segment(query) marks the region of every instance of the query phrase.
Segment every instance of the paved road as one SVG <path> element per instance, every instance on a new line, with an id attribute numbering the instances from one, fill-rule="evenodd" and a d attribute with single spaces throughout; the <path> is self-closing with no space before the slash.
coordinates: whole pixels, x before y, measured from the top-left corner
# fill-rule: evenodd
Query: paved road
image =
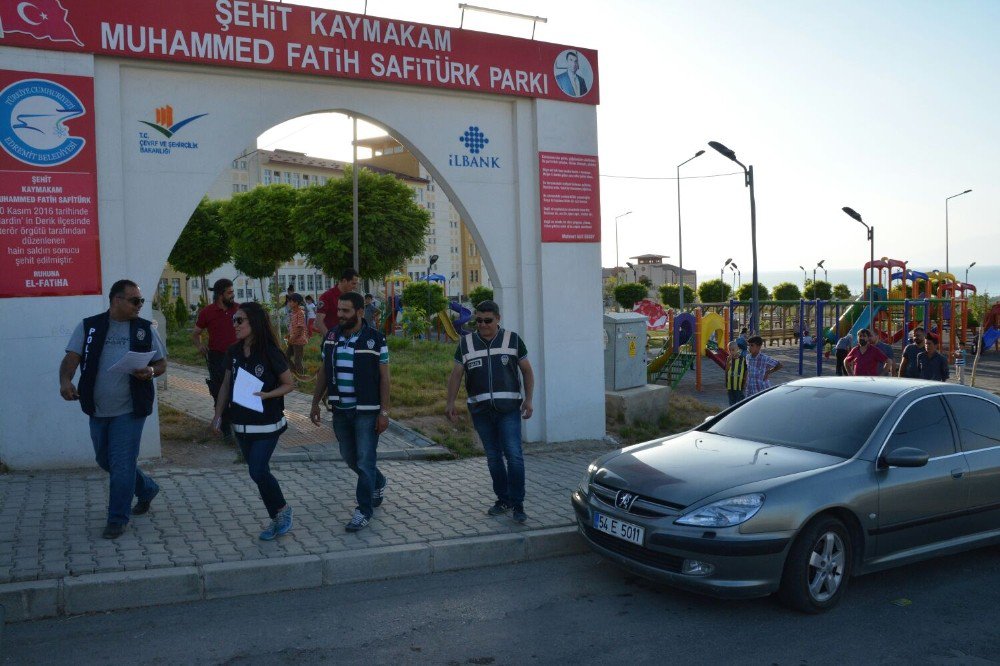
<path id="1" fill-rule="evenodd" d="M 72 653 L 74 664 L 139 663 L 190 664 L 553 664 L 557 663 L 700 664 L 995 664 L 1000 652 L 1000 631 L 996 622 L 1000 599 L 1000 549 L 994 547 L 853 580 L 843 606 L 824 616 L 804 616 L 785 609 L 770 599 L 735 602 L 718 601 L 660 587 L 627 574 L 594 555 L 574 556 L 525 564 L 431 575 L 387 582 L 358 584 L 11 625 L 4 636 L 2 664 L 63 664 Z M 891 603 L 906 598 L 909 606 Z"/>

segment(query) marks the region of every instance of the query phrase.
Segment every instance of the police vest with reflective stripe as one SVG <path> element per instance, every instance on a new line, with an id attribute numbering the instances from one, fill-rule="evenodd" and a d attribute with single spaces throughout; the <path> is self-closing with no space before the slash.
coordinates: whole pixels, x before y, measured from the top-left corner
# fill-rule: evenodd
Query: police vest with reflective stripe
<path id="1" fill-rule="evenodd" d="M 477 407 L 482 408 L 491 407 L 499 412 L 509 412 L 519 409 L 522 399 L 518 363 L 518 334 L 500 328 L 493 339 L 488 342 L 484 340 L 476 333 L 464 335 L 461 340 L 462 361 L 466 372 L 466 387 L 470 411 L 477 411 Z"/>

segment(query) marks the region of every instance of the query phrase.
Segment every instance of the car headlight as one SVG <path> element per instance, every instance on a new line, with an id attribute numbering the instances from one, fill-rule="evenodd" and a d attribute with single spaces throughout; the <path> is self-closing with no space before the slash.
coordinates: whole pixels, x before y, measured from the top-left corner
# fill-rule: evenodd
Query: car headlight
<path id="1" fill-rule="evenodd" d="M 599 467 L 595 463 L 591 463 L 588 467 L 585 475 L 581 481 L 580 486 L 585 491 L 589 489 L 589 485 L 594 475 L 598 471 Z"/>
<path id="2" fill-rule="evenodd" d="M 676 524 L 704 527 L 728 527 L 741 524 L 754 516 L 762 506 L 765 498 L 763 494 L 757 493 L 738 496 L 714 502 L 693 511 L 676 520 Z"/>

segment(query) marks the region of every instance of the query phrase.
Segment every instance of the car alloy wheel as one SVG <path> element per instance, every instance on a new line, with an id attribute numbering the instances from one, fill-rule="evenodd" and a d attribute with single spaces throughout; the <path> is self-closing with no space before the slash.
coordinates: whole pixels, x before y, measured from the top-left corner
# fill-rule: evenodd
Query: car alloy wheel
<path id="1" fill-rule="evenodd" d="M 793 608 L 806 613 L 819 613 L 833 608 L 844 594 L 850 576 L 852 564 L 852 545 L 849 533 L 842 522 L 831 516 L 821 516 L 806 526 L 793 544 L 786 561 L 779 594 L 782 601 Z"/>

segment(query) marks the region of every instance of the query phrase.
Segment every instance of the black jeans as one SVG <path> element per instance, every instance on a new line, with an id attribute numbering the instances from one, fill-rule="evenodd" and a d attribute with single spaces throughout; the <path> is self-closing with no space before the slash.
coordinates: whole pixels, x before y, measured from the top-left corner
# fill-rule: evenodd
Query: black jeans
<path id="1" fill-rule="evenodd" d="M 849 350 L 837 349 L 836 352 L 836 376 L 843 376 L 847 375 L 846 368 L 845 370 L 844 360 L 849 352 Z"/>
<path id="2" fill-rule="evenodd" d="M 727 393 L 730 406 L 734 405 L 744 399 L 744 392 L 740 390 L 727 389 Z"/>
<path id="3" fill-rule="evenodd" d="M 269 515 L 273 519 L 286 503 L 279 484 L 269 469 L 269 461 L 277 445 L 279 433 L 268 437 L 257 437 L 250 439 L 239 433 L 235 433 L 236 440 L 248 465 L 250 477 L 256 484 Z"/>
<path id="4" fill-rule="evenodd" d="M 225 376 L 226 368 L 225 363 L 226 353 L 208 350 L 207 362 L 209 373 L 209 377 L 206 381 L 211 395 L 213 399 L 213 405 L 217 404 L 218 395 Z M 224 436 L 228 437 L 231 432 L 230 422 L 228 418 L 228 410 L 223 412 L 222 419 L 221 430 Z"/>

